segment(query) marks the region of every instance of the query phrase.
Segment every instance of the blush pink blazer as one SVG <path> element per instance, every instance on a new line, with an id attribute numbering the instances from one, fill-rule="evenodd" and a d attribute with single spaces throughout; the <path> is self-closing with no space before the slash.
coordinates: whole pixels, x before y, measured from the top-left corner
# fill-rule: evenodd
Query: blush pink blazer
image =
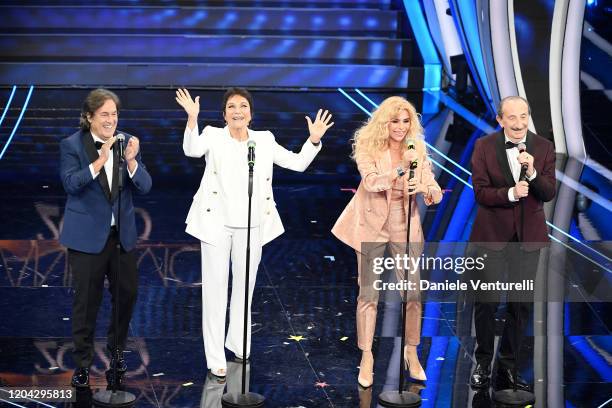
<path id="1" fill-rule="evenodd" d="M 394 177 L 397 173 L 396 169 L 392 167 L 390 153 L 387 149 L 376 157 L 365 155 L 358 156 L 356 160 L 358 169 L 362 179 L 355 194 L 334 225 L 332 232 L 337 238 L 360 253 L 362 242 L 375 242 L 383 227 L 389 214 L 391 195 L 391 189 Z M 442 197 L 442 191 L 435 179 L 431 169 L 431 164 L 425 153 L 420 153 L 418 160 L 419 165 L 415 170 L 415 176 L 429 189 L 423 196 L 426 205 L 436 204 L 440 202 Z M 423 242 L 424 238 L 415 198 L 416 195 L 408 196 L 407 175 L 402 178 L 404 186 L 404 205 L 406 213 L 408 213 L 408 197 L 412 198 L 411 230 L 410 239 L 411 243 Z M 418 146 L 417 151 L 425 152 L 424 146 Z"/>

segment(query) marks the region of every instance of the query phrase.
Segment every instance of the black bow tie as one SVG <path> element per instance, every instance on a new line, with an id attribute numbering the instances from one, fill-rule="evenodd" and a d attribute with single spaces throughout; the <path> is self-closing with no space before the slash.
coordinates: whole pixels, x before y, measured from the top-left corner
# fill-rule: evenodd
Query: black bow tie
<path id="1" fill-rule="evenodd" d="M 100 150 L 102 147 L 104 143 L 99 141 L 94 141 L 96 149 L 96 150 Z M 110 149 L 112 150 L 114 145 L 115 144 L 111 145 Z"/>
<path id="2" fill-rule="evenodd" d="M 518 149 L 518 144 L 516 144 L 510 141 L 506 141 L 505 144 L 505 148 L 507 149 L 511 149 L 517 147 Z"/>

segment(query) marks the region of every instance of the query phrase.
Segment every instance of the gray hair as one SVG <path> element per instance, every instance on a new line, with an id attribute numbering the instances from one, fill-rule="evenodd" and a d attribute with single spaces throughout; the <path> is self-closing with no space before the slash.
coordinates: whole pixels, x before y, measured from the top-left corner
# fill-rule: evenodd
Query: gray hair
<path id="1" fill-rule="evenodd" d="M 503 109 L 504 105 L 506 102 L 519 100 L 524 102 L 527 106 L 529 115 L 531 115 L 531 109 L 529 104 L 527 100 L 524 98 L 520 96 L 507 96 L 500 101 L 497 111 L 497 116 L 501 118 L 503 117 Z"/>

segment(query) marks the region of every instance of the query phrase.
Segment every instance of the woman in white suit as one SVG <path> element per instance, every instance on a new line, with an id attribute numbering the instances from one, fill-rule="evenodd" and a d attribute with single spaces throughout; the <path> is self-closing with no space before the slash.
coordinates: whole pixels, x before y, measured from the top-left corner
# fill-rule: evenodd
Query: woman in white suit
<path id="1" fill-rule="evenodd" d="M 186 219 L 186 232 L 201 240 L 203 316 L 203 334 L 207 366 L 212 374 L 219 377 L 225 376 L 227 368 L 224 349 L 224 338 L 228 280 L 230 259 L 232 266 L 232 291 L 230 305 L 230 321 L 225 346 L 239 358 L 244 358 L 242 352 L 244 300 L 248 205 L 248 185 L 247 140 L 255 141 L 256 158 L 254 168 L 250 242 L 249 306 L 247 332 L 247 358 L 250 351 L 250 305 L 263 246 L 285 231 L 276 208 L 272 190 L 273 164 L 295 171 L 303 172 L 321 149 L 320 139 L 332 125 L 330 112 L 319 110 L 314 121 L 306 117 L 310 135 L 298 153 L 291 152 L 279 145 L 270 131 L 254 131 L 248 128 L 253 116 L 253 101 L 249 92 L 242 88 L 230 88 L 224 95 L 222 109 L 226 126 L 222 128 L 207 126 L 199 133 L 197 121 L 200 108 L 198 95 L 194 100 L 186 89 L 177 89 L 176 100 L 185 110 L 188 116 L 183 143 L 184 155 L 191 157 L 205 157 L 206 165 L 203 177 Z"/>

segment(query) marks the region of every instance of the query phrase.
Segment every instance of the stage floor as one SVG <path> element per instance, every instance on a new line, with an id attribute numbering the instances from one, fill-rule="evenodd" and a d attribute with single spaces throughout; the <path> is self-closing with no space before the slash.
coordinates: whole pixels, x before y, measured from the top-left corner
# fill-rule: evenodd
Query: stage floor
<path id="1" fill-rule="evenodd" d="M 252 351 L 249 369 L 250 390 L 265 395 L 268 407 L 375 407 L 379 392 L 398 387 L 399 309 L 396 304 L 380 304 L 374 345 L 375 385 L 366 391 L 358 388 L 357 377 L 360 352 L 356 345 L 355 310 L 357 293 L 355 253 L 328 232 L 351 196 L 350 185 L 280 182 L 275 185 L 275 196 L 287 233 L 264 247 L 253 304 Z M 197 184 L 157 183 L 150 195 L 136 198 L 138 225 L 142 238 L 138 247 L 140 280 L 138 299 L 131 325 L 127 356 L 127 386 L 136 395 L 138 407 L 218 407 L 224 389 L 240 390 L 240 366 L 230 361 L 226 384 L 208 378 L 201 331 L 201 285 L 199 243 L 184 233 L 184 218 Z M 67 386 L 74 368 L 71 356 L 71 275 L 67 273 L 65 251 L 56 241 L 65 198 L 59 185 L 38 185 L 33 181 L 27 185 L 10 186 L 0 207 L 6 221 L 1 231 L 0 298 L 0 380 L 4 386 Z M 523 350 L 522 375 L 535 383 L 537 406 L 598 407 L 612 397 L 611 339 L 610 303 L 569 303 L 560 306 L 564 314 L 563 332 L 551 339 L 529 331 Z M 429 381 L 409 384 L 410 390 L 420 393 L 425 407 L 490 407 L 486 394 L 473 392 L 468 384 L 473 358 L 474 337 L 471 333 L 471 305 L 433 302 L 424 305 L 422 340 L 418 351 Z M 96 350 L 91 379 L 93 391 L 105 387 L 104 373 L 109 359 L 104 355 L 106 330 L 110 312 L 109 299 L 106 295 L 98 319 Z M 65 406 L 57 403 L 20 402 L 18 406 Z M 437 209 L 432 207 L 424 225 L 426 232 Z"/>

